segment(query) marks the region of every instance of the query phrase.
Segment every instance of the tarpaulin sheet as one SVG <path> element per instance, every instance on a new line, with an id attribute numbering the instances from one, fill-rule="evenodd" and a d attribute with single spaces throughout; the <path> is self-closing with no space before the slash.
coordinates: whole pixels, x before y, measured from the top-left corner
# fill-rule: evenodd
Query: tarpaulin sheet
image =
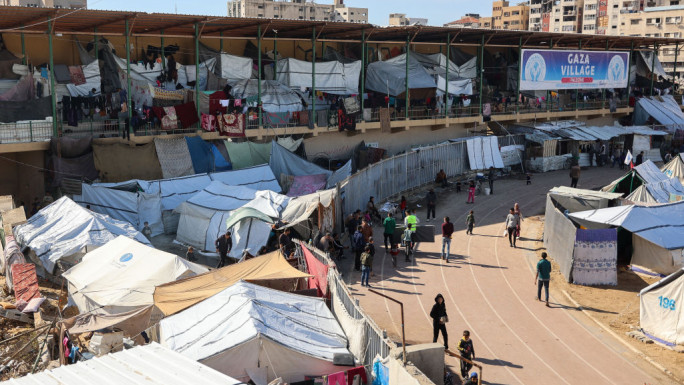
<path id="1" fill-rule="evenodd" d="M 280 178 L 284 175 L 293 176 L 300 176 L 326 174 L 326 178 L 332 175 L 332 172 L 324 169 L 290 152 L 286 149 L 278 144 L 274 141 L 272 144 L 271 154 L 269 164 L 276 178 Z"/>
<path id="2" fill-rule="evenodd" d="M 219 74 L 221 79 L 225 79 L 229 82 L 233 82 L 241 80 L 246 80 L 251 78 L 252 74 L 253 60 L 250 58 L 232 55 L 225 53 L 220 53 L 219 56 L 220 70 Z"/>
<path id="3" fill-rule="evenodd" d="M 284 227 L 291 227 L 309 219 L 314 212 L 318 209 L 320 204 L 326 211 L 332 208 L 335 200 L 335 195 L 336 193 L 334 189 L 320 191 L 312 194 L 297 197 L 290 200 L 287 206 L 281 215 L 282 222 L 286 224 Z"/>
<path id="4" fill-rule="evenodd" d="M 670 95 L 665 95 L 662 102 L 654 98 L 643 97 L 639 99 L 637 103 L 639 108 L 643 109 L 646 115 L 653 117 L 658 123 L 665 125 L 684 125 L 684 114 L 681 109 Z M 635 124 L 642 124 L 646 123 L 646 119 L 642 117 L 636 117 Z M 634 114 L 638 114 L 636 110 Z M 643 116 L 642 112 L 639 116 Z"/>
<path id="5" fill-rule="evenodd" d="M 220 151 L 216 144 L 211 144 L 211 149 L 213 156 L 214 161 L 213 170 L 216 171 L 226 171 L 232 169 L 232 165 L 227 161 L 225 156 Z M 224 148 L 225 148 L 225 144 L 221 144 Z"/>
<path id="6" fill-rule="evenodd" d="M 16 264 L 25 264 L 26 262 L 24 255 L 22 253 L 18 243 L 13 235 L 5 235 L 4 264 L 5 269 L 4 273 L 5 277 L 5 284 L 9 289 L 10 292 L 12 292 L 14 279 L 12 273 L 12 266 Z"/>
<path id="7" fill-rule="evenodd" d="M 92 151 L 92 137 L 77 138 L 65 137 L 52 138 L 50 144 L 50 150 L 52 153 L 64 158 L 75 158 L 86 154 Z"/>
<path id="8" fill-rule="evenodd" d="M 612 203 L 616 205 L 618 199 L 622 197 L 622 194 L 572 188 L 562 186 L 560 187 L 555 187 L 549 191 L 548 195 L 558 204 L 570 213 L 608 207 Z"/>
<path id="9" fill-rule="evenodd" d="M 213 152 L 212 145 L 205 141 L 200 136 L 195 136 L 193 137 L 185 137 L 192 161 L 193 167 L 196 174 L 215 171 L 214 166 Z"/>
<path id="10" fill-rule="evenodd" d="M 352 174 L 352 161 L 351 159 L 345 163 L 342 167 L 333 172 L 333 173 L 328 179 L 326 184 L 326 188 L 331 188 L 335 187 L 337 183 L 341 182 Z"/>
<path id="11" fill-rule="evenodd" d="M 496 136 L 490 136 L 486 137 L 478 137 L 466 140 L 469 162 L 471 170 L 480 170 L 489 169 L 490 167 L 499 168 L 503 168 L 504 165 L 498 145 L 498 140 Z"/>
<path id="12" fill-rule="evenodd" d="M 223 182 L 225 184 L 231 186 L 239 186 L 248 187 L 255 190 L 268 190 L 276 192 L 281 192 L 280 187 L 269 165 L 267 164 L 261 164 L 261 165 L 235 170 L 223 172 L 219 172 L 210 174 L 211 180 Z"/>
<path id="13" fill-rule="evenodd" d="M 48 117 L 52 117 L 51 97 L 44 97 L 42 98 L 19 102 L 13 101 L 0 101 L 0 122 L 7 123 L 28 120 L 44 120 Z"/>
<path id="14" fill-rule="evenodd" d="M 104 182 L 120 182 L 133 179 L 150 180 L 162 179 L 162 170 L 157 155 L 154 142 L 138 146 L 132 146 L 122 143 L 115 143 L 113 144 L 93 144 L 94 163 L 97 170 L 99 170 L 101 180 Z"/>
<path id="15" fill-rule="evenodd" d="M 240 142 L 225 141 L 225 146 L 228 152 L 233 169 L 234 170 L 239 170 L 245 168 L 269 163 L 271 148 L 271 142 L 268 143 Z"/>
<path id="16" fill-rule="evenodd" d="M 577 230 L 574 248 L 574 259 L 572 271 L 573 284 L 588 285 L 617 285 L 617 229 L 613 228 L 611 229 L 597 229 L 585 230 L 581 229 Z"/>
<path id="17" fill-rule="evenodd" d="M 123 331 L 125 337 L 133 338 L 152 325 L 153 305 L 148 305 L 122 313 L 114 314 L 104 314 L 86 313 L 61 321 L 61 324 L 65 326 L 70 334 L 74 335 L 102 330 L 112 328 Z"/>
<path id="18" fill-rule="evenodd" d="M 367 89 L 392 96 L 398 96 L 405 93 L 406 89 L 406 53 L 388 60 L 375 62 L 368 64 L 365 85 Z M 417 59 L 413 55 L 409 54 L 409 64 L 408 83 L 409 89 L 436 88 L 437 85 L 434 79 Z"/>
<path id="19" fill-rule="evenodd" d="M 311 194 L 326 187 L 326 183 L 327 175 L 323 174 L 314 175 L 295 176 L 293 182 L 288 191 L 287 196 L 294 197 Z"/>
<path id="20" fill-rule="evenodd" d="M 298 139 L 296 140 L 291 137 L 280 137 L 278 138 L 277 139 L 277 143 L 285 148 L 291 152 L 296 152 L 298 148 L 299 148 L 303 141 L 303 138 Z"/>
<path id="21" fill-rule="evenodd" d="M 671 161 L 662 167 L 661 170 L 667 177 L 671 178 L 675 178 L 679 179 L 681 183 L 684 183 L 684 161 L 682 157 L 684 153 L 680 153 L 674 157 Z"/>
<path id="22" fill-rule="evenodd" d="M 26 101 L 31 100 L 35 98 L 35 86 L 33 77 L 31 73 L 26 76 L 22 77 L 13 87 L 0 95 L 0 101 Z"/>
<path id="23" fill-rule="evenodd" d="M 39 298 L 41 295 L 37 277 L 35 265 L 31 263 L 25 263 L 23 264 L 16 264 L 12 265 L 12 274 L 14 287 L 15 297 L 17 301 L 22 300 L 27 302 L 34 298 Z"/>
<path id="24" fill-rule="evenodd" d="M 155 138 L 154 142 L 161 167 L 164 179 L 186 176 L 194 174 L 193 164 L 186 140 L 182 138 L 172 139 L 165 139 Z"/>
<path id="25" fill-rule="evenodd" d="M 680 345 L 684 344 L 684 312 L 683 308 L 680 304 L 684 302 L 684 270 L 680 269 L 679 270 L 655 283 L 645 288 L 639 293 L 640 301 L 640 316 L 639 325 L 648 333 L 671 344 L 676 344 Z M 667 298 L 667 302 L 663 301 Z"/>
<path id="26" fill-rule="evenodd" d="M 330 94 L 347 95 L 359 93 L 359 82 L 361 71 L 361 61 L 355 61 L 348 63 L 344 63 L 336 61 L 329 61 L 325 62 L 316 62 L 315 86 L 316 90 Z M 312 88 L 313 74 L 313 66 L 311 62 L 303 61 L 292 58 L 277 60 L 277 81 L 291 88 L 299 89 L 304 88 Z"/>
<path id="27" fill-rule="evenodd" d="M 78 85 L 71 83 L 67 84 L 66 86 L 71 96 L 87 96 L 91 93 L 93 89 L 95 90 L 94 94 L 100 94 L 101 88 L 101 80 L 99 62 L 94 60 L 92 63 L 82 66 L 81 66 L 83 74 L 85 78 L 85 83 Z"/>
<path id="28" fill-rule="evenodd" d="M 64 64 L 55 64 L 52 72 L 53 72 L 55 79 L 56 82 L 60 84 L 67 84 L 71 82 L 71 76 L 68 69 L 68 66 Z"/>
<path id="29" fill-rule="evenodd" d="M 291 89 L 276 81 L 261 80 L 261 99 L 264 112 L 270 113 L 289 112 L 300 111 L 304 109 L 300 96 Z M 234 84 L 230 94 L 237 99 L 256 99 L 258 95 L 258 84 L 256 79 L 240 81 Z"/>
<path id="30" fill-rule="evenodd" d="M 633 233 L 632 236 L 632 244 L 633 250 L 632 255 L 631 264 L 643 267 L 659 274 L 668 275 L 684 267 L 684 249 L 675 249 L 669 250 L 653 243 Z"/>
<path id="31" fill-rule="evenodd" d="M 411 52 L 410 55 L 414 57 L 427 69 L 429 73 L 438 75 L 443 78 L 446 78 L 447 66 L 447 59 L 445 55 L 440 53 L 430 54 L 423 54 L 415 52 Z M 449 81 L 460 78 L 461 79 L 471 79 L 477 77 L 477 56 L 473 56 L 465 61 L 460 66 L 450 60 L 448 61 L 449 71 Z"/>
<path id="32" fill-rule="evenodd" d="M 572 282 L 573 252 L 577 229 L 573 223 L 561 212 L 554 205 L 551 197 L 547 195 L 545 217 L 544 244 L 549 255 L 558 263 L 561 274 L 565 277 L 568 282 Z"/>
<path id="33" fill-rule="evenodd" d="M 304 255 L 308 273 L 312 275 L 308 280 L 308 289 L 317 289 L 319 297 L 327 297 L 328 293 L 328 284 L 327 280 L 329 267 L 317 259 L 302 243 L 301 249 Z"/>
<path id="34" fill-rule="evenodd" d="M 52 156 L 52 160 L 55 173 L 54 175 L 53 182 L 54 186 L 60 186 L 64 178 L 75 179 L 89 181 L 94 181 L 99 177 L 99 173 L 95 166 L 93 151 L 82 156 L 75 158 L 60 158 L 53 154 Z"/>

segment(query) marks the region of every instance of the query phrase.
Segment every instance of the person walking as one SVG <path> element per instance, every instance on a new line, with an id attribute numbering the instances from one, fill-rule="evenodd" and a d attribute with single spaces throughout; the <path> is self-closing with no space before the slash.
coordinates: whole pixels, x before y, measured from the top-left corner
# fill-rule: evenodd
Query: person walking
<path id="1" fill-rule="evenodd" d="M 373 229 L 368 220 L 363 220 L 361 225 L 362 229 L 361 231 L 364 237 L 364 243 L 368 243 L 370 238 L 373 236 Z"/>
<path id="2" fill-rule="evenodd" d="M 489 186 L 490 190 L 490 194 L 494 194 L 493 186 L 494 186 L 495 175 L 495 171 L 494 167 L 490 167 L 489 169 L 488 178 Z"/>
<path id="3" fill-rule="evenodd" d="M 471 210 L 470 211 L 466 218 L 466 223 L 467 227 L 466 234 L 468 234 L 472 235 L 473 233 L 473 229 L 475 221 L 474 212 L 475 211 Z"/>
<path id="4" fill-rule="evenodd" d="M 620 154 L 620 160 L 619 162 L 620 170 L 624 170 L 625 168 L 625 160 L 627 156 L 627 149 L 625 148 L 623 148 Z"/>
<path id="5" fill-rule="evenodd" d="M 634 165 L 635 166 L 637 166 L 643 163 L 644 155 L 644 151 L 641 151 L 636 157 L 636 161 Z"/>
<path id="6" fill-rule="evenodd" d="M 449 217 L 444 217 L 444 221 L 442 225 L 442 246 L 441 259 L 446 260 L 447 264 L 449 261 L 451 240 L 454 229 L 453 223 L 451 223 Z"/>
<path id="7" fill-rule="evenodd" d="M 470 333 L 468 330 L 464 330 L 462 339 L 459 342 L 458 349 L 461 356 L 471 361 L 475 359 L 475 354 L 473 342 L 470 338 Z M 469 372 L 473 365 L 464 361 L 460 360 L 461 368 L 461 375 L 465 381 L 467 380 Z"/>
<path id="8" fill-rule="evenodd" d="M 419 220 L 415 214 L 415 210 L 414 208 L 404 220 L 404 224 L 407 228 L 409 224 L 410 224 L 412 228 L 412 232 L 416 231 L 417 224 L 419 223 Z"/>
<path id="9" fill-rule="evenodd" d="M 468 196 L 466 203 L 474 203 L 475 191 L 475 181 L 473 180 L 469 181 Z"/>
<path id="10" fill-rule="evenodd" d="M 430 316 L 433 320 L 433 343 L 436 343 L 440 332 L 441 331 L 444 342 L 444 347 L 446 351 L 448 348 L 448 336 L 446 328 L 446 324 L 448 321 L 448 316 L 446 310 L 444 299 L 441 293 L 436 295 L 435 299 L 435 303 L 431 309 Z"/>
<path id="11" fill-rule="evenodd" d="M 537 297 L 538 301 L 541 301 L 541 291 L 543 286 L 545 290 L 545 298 L 546 306 L 549 307 L 549 293 L 550 273 L 552 268 L 551 264 L 547 259 L 547 253 L 542 251 L 541 255 L 541 259 L 538 261 L 536 269 L 535 282 L 537 285 Z"/>
<path id="12" fill-rule="evenodd" d="M 216 252 L 219 253 L 219 262 L 216 268 L 220 268 L 226 266 L 228 257 L 227 258 L 228 253 L 232 250 L 232 243 L 231 232 L 227 231 L 224 235 L 219 237 L 215 242 Z M 286 229 L 287 232 L 290 229 Z"/>
<path id="13" fill-rule="evenodd" d="M 372 268 L 373 257 L 371 253 L 371 249 L 370 245 L 366 245 L 363 252 L 360 257 L 361 267 L 361 285 L 363 286 L 370 287 L 369 282 L 370 273 Z"/>
<path id="14" fill-rule="evenodd" d="M 402 196 L 401 199 L 399 207 L 402 214 L 402 220 L 404 220 L 406 218 L 407 214 L 407 201 L 405 196 Z"/>
<path id="15" fill-rule="evenodd" d="M 369 249 L 369 250 L 371 257 L 374 257 L 376 252 L 374 242 L 373 237 L 369 237 L 368 243 L 366 245 Z M 371 276 L 375 276 L 374 275 L 372 268 L 372 263 L 370 266 L 370 272 Z"/>
<path id="16" fill-rule="evenodd" d="M 427 212 L 427 222 L 430 222 L 430 216 L 432 213 L 432 219 L 436 219 L 435 211 L 436 203 L 436 195 L 434 191 L 435 190 L 431 188 L 428 192 L 425 199 L 426 200 Z"/>
<path id="17" fill-rule="evenodd" d="M 403 235 L 402 236 L 402 240 L 406 248 L 406 251 L 405 262 L 410 262 L 410 256 L 412 252 L 413 244 L 413 239 L 414 225 L 410 223 L 409 223 L 404 231 Z"/>
<path id="18" fill-rule="evenodd" d="M 581 170 L 579 165 L 575 162 L 572 167 L 570 171 L 569 175 L 571 179 L 571 183 L 570 187 L 575 188 L 577 187 L 577 184 L 580 176 Z"/>
<path id="19" fill-rule="evenodd" d="M 393 241 L 393 237 L 396 226 L 396 222 L 391 212 L 389 212 L 386 217 L 383 221 L 383 234 L 385 250 L 387 253 Z"/>
<path id="20" fill-rule="evenodd" d="M 362 226 L 357 226 L 357 230 L 355 232 L 352 237 L 351 244 L 352 242 L 352 248 L 355 253 L 355 263 L 354 267 L 355 271 L 360 271 L 361 266 L 361 262 L 360 257 L 364 250 L 366 242 L 365 243 L 364 237 L 362 231 Z"/>
<path id="21" fill-rule="evenodd" d="M 518 203 L 514 203 L 514 212 L 518 217 L 518 224 L 516 228 L 516 239 L 520 240 L 521 228 L 521 224 L 524 219 Z"/>
<path id="22" fill-rule="evenodd" d="M 516 239 L 515 235 L 517 226 L 519 222 L 519 218 L 514 212 L 514 208 L 511 208 L 507 216 L 505 224 L 506 226 L 510 247 L 516 247 Z"/>

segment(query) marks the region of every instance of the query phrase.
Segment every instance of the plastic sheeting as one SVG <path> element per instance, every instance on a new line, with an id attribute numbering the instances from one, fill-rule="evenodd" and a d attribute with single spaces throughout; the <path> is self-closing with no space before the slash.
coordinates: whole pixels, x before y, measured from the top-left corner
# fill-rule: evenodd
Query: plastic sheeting
<path id="1" fill-rule="evenodd" d="M 681 305 L 684 301 L 684 270 L 680 269 L 679 270 L 640 291 L 640 327 L 649 334 L 658 338 L 668 343 L 681 345 L 684 344 L 684 322 L 680 321 L 684 318 L 684 312 Z"/>
<path id="2" fill-rule="evenodd" d="M 547 195 L 545 217 L 545 227 L 543 237 L 544 245 L 549 255 L 558 263 L 561 274 L 565 277 L 568 282 L 572 281 L 574 245 L 576 237 L 576 226 L 564 214 L 555 207 L 551 197 Z"/>
<path id="3" fill-rule="evenodd" d="M 246 168 L 269 163 L 271 148 L 271 142 L 266 143 L 242 142 L 234 142 L 226 140 L 225 142 L 225 146 L 229 155 L 231 164 L 232 164 L 234 170 L 238 170 Z"/>
<path id="4" fill-rule="evenodd" d="M 302 247 L 301 249 L 305 259 L 308 273 L 312 275 L 308 280 L 308 289 L 316 289 L 319 297 L 328 297 L 328 266 L 317 259 L 306 247 Z"/>
<path id="5" fill-rule="evenodd" d="M 292 153 L 274 141 L 272 141 L 271 154 L 269 164 L 275 176 L 280 180 L 284 176 L 301 176 L 325 174 L 326 178 L 331 176 L 332 172 L 324 169 Z"/>
<path id="6" fill-rule="evenodd" d="M 157 77 L 161 75 L 162 71 L 161 63 L 154 62 L 151 69 L 142 64 L 131 63 L 131 79 L 134 80 L 147 82 L 149 84 L 156 85 Z M 172 91 L 176 90 L 179 83 L 183 88 L 192 89 L 196 87 L 188 85 L 189 80 L 187 74 L 191 73 L 194 81 L 195 65 L 187 66 L 177 63 L 177 67 L 178 79 L 177 83 L 172 81 L 168 81 L 163 84 L 162 88 L 166 90 Z M 208 71 L 213 71 L 216 64 L 216 58 L 212 58 L 200 63 L 200 73 L 199 90 L 202 91 L 206 90 Z M 115 61 L 124 76 L 124 81 L 127 67 L 125 59 L 114 56 Z"/>
<path id="7" fill-rule="evenodd" d="M 654 53 L 651 51 L 640 51 L 640 56 L 637 62 L 637 74 L 644 77 L 649 78 L 653 74 L 666 79 L 671 79 L 671 73 L 666 72 L 663 67 L 660 61 L 658 56 L 653 57 Z M 655 67 L 653 67 L 654 60 L 655 58 Z"/>
<path id="8" fill-rule="evenodd" d="M 579 189 L 562 186 L 560 187 L 555 187 L 549 191 L 548 195 L 558 204 L 570 213 L 619 205 L 618 201 L 622 194 L 616 193 L 611 193 L 589 190 Z"/>
<path id="9" fill-rule="evenodd" d="M 666 95 L 659 98 L 663 100 L 661 101 L 654 97 L 653 98 L 643 97 L 638 100 L 637 105 L 638 105 L 637 110 L 640 108 L 644 110 L 644 113 L 640 113 L 639 111 L 635 111 L 635 124 L 642 124 L 646 123 L 644 115 L 653 117 L 658 123 L 665 125 L 684 125 L 684 114 L 680 107 L 671 95 Z"/>
<path id="10" fill-rule="evenodd" d="M 292 184 L 288 190 L 287 195 L 291 197 L 296 197 L 311 194 L 321 189 L 325 188 L 326 184 L 327 174 L 318 174 L 316 175 L 295 176 L 293 179 Z"/>
<path id="11" fill-rule="evenodd" d="M 269 165 L 267 164 L 262 164 L 260 165 L 236 170 L 210 174 L 211 179 L 214 181 L 219 181 L 230 186 L 239 186 L 248 187 L 255 190 L 267 190 L 280 193 L 281 189 Z"/>
<path id="12" fill-rule="evenodd" d="M 35 98 L 36 94 L 35 86 L 33 76 L 30 72 L 29 74 L 21 78 L 13 87 L 6 91 L 0 94 L 0 101 L 16 101 L 18 102 L 31 100 Z"/>
<path id="13" fill-rule="evenodd" d="M 100 179 L 104 182 L 120 182 L 132 179 L 153 180 L 162 178 L 162 170 L 157 156 L 155 144 L 151 143 L 138 146 L 132 146 L 122 143 L 115 143 L 111 144 L 92 144 L 95 167 L 99 171 Z"/>
<path id="14" fill-rule="evenodd" d="M 337 61 L 329 61 L 327 62 L 315 62 L 316 70 L 315 80 L 316 90 L 330 94 L 347 95 L 359 93 L 359 82 L 361 71 L 361 61 L 355 61 L 348 63 L 344 63 Z M 306 88 L 313 88 L 312 83 L 312 78 L 313 66 L 311 62 L 303 61 L 292 58 L 278 60 L 277 65 L 277 81 L 291 88 L 299 89 Z"/>
<path id="15" fill-rule="evenodd" d="M 214 153 L 211 144 L 205 141 L 199 136 L 193 137 L 185 137 L 185 138 L 192 161 L 193 167 L 196 174 L 216 171 L 215 166 Z"/>
<path id="16" fill-rule="evenodd" d="M 280 113 L 301 111 L 304 109 L 300 96 L 290 88 L 276 81 L 261 80 L 261 99 L 264 112 L 271 113 Z M 256 99 L 258 96 L 258 84 L 256 79 L 245 80 L 234 83 L 230 94 L 235 98 L 240 99 Z"/>
<path id="17" fill-rule="evenodd" d="M 667 177 L 672 178 L 676 178 L 680 180 L 680 183 L 684 184 L 684 161 L 682 157 L 684 153 L 681 153 L 676 156 L 669 162 L 660 169 Z"/>
<path id="18" fill-rule="evenodd" d="M 82 96 L 89 96 L 93 89 L 95 89 L 94 94 L 98 95 L 101 91 L 101 79 L 99 63 L 98 61 L 94 61 L 89 64 L 81 66 L 83 73 L 85 77 L 86 83 L 80 85 L 76 85 L 71 83 L 67 84 L 66 86 L 71 96 L 75 97 Z"/>
<path id="19" fill-rule="evenodd" d="M 191 155 L 186 140 L 182 138 L 172 139 L 165 139 L 155 138 L 154 142 L 157 152 L 158 159 L 162 169 L 163 177 L 166 179 L 191 175 L 194 174 L 194 170 Z"/>
<path id="20" fill-rule="evenodd" d="M 632 234 L 632 243 L 633 251 L 631 264 L 643 267 L 656 273 L 665 275 L 670 274 L 684 267 L 684 249 L 676 249 L 668 250 L 644 239 L 636 234 Z"/>
<path id="21" fill-rule="evenodd" d="M 252 75 L 253 60 L 249 58 L 232 55 L 225 53 L 219 53 L 220 72 L 219 76 L 231 83 L 236 81 L 250 79 Z"/>
<path id="22" fill-rule="evenodd" d="M 503 168 L 504 164 L 501 155 L 498 144 L 498 138 L 494 136 L 490 136 L 488 137 L 477 137 L 466 141 L 470 166 L 471 170 L 480 170 L 489 169 L 490 167 L 499 168 Z"/>
<path id="23" fill-rule="evenodd" d="M 278 137 L 277 139 L 277 143 L 285 148 L 291 152 L 296 152 L 299 147 L 300 147 L 303 141 L 303 138 L 302 138 L 295 140 L 293 138 L 289 137 Z"/>
<path id="24" fill-rule="evenodd" d="M 68 282 L 69 294 L 81 313 L 115 314 L 131 311 L 141 306 L 152 305 L 155 286 L 207 272 L 206 267 L 187 261 L 175 255 L 145 245 L 123 236 L 119 236 L 85 255 L 80 263 L 62 274 Z"/>
<path id="25" fill-rule="evenodd" d="M 321 206 L 327 211 L 333 208 L 335 201 L 336 193 L 334 189 L 328 189 L 330 190 L 319 191 L 315 193 L 298 197 L 291 199 L 281 216 L 283 222 L 286 223 L 286 227 L 291 227 L 309 219 L 314 212 Z M 333 227 L 333 223 L 323 223 L 324 232 Z"/>
<path id="26" fill-rule="evenodd" d="M 366 81 L 365 85 L 367 89 L 392 96 L 398 96 L 404 94 L 406 90 L 406 53 L 385 61 L 380 61 L 368 64 L 366 75 Z M 434 79 L 417 59 L 409 53 L 409 59 L 408 82 L 409 89 L 436 88 L 437 84 Z"/>
<path id="27" fill-rule="evenodd" d="M 328 179 L 326 186 L 329 189 L 335 187 L 338 183 L 351 176 L 352 172 L 352 159 L 345 163 L 342 167 L 335 171 L 333 173 Z"/>
<path id="28" fill-rule="evenodd" d="M 121 235 L 134 239 L 145 244 L 149 244 L 149 240 L 129 224 L 86 209 L 78 205 L 67 197 L 63 197 L 41 210 L 35 215 L 28 219 L 27 223 L 17 226 L 14 231 L 17 241 L 21 246 L 30 248 L 41 261 L 48 273 L 52 273 L 57 262 L 62 259 L 72 260 L 79 257 L 78 253 L 88 247 L 98 247 Z"/>
<path id="29" fill-rule="evenodd" d="M 19 102 L 13 101 L 0 101 L 0 122 L 4 123 L 8 123 L 27 120 L 45 120 L 49 117 L 53 117 L 51 103 L 51 99 L 49 96 L 42 98 Z"/>
<path id="30" fill-rule="evenodd" d="M 348 354 L 346 337 L 332 313 L 321 299 L 296 295 L 266 288 L 242 281 L 195 305 L 160 322 L 161 340 L 162 344 L 190 358 L 244 381 L 248 379 L 250 368 L 267 365 L 268 382 L 275 378 L 275 373 L 286 382 L 304 381 L 304 376 L 320 376 L 343 370 L 332 365 L 334 354 Z"/>
<path id="31" fill-rule="evenodd" d="M 345 333 L 349 341 L 349 350 L 357 359 L 362 360 L 366 355 L 368 340 L 366 337 L 366 323 L 364 318 L 360 318 L 358 319 L 351 316 L 344 306 L 341 298 L 341 294 L 337 292 L 337 285 L 330 285 L 330 293 L 332 306 L 332 310 Z"/>
<path id="32" fill-rule="evenodd" d="M 572 275 L 573 283 L 583 285 L 617 285 L 617 229 L 603 229 L 583 230 L 577 230 L 574 248 Z"/>

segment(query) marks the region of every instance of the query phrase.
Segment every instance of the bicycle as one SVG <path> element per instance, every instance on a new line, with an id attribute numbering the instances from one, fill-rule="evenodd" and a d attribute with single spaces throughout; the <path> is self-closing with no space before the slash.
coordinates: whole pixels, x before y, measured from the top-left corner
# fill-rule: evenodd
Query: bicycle
<path id="1" fill-rule="evenodd" d="M 410 257 L 412 253 L 412 249 L 413 245 L 411 244 L 414 242 L 406 242 L 405 240 L 404 245 L 404 250 L 406 259 L 405 260 L 406 262 L 410 262 Z"/>

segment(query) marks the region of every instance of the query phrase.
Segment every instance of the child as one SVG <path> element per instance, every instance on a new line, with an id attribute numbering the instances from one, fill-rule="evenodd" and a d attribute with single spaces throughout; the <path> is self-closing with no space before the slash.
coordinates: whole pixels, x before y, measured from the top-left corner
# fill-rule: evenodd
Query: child
<path id="1" fill-rule="evenodd" d="M 391 244 L 390 253 L 392 261 L 393 267 L 396 267 L 397 265 L 397 257 L 399 253 L 398 245 L 395 243 L 393 243 Z"/>
<path id="2" fill-rule="evenodd" d="M 194 253 L 194 250 L 192 246 L 189 246 L 186 253 L 186 260 L 193 262 L 197 261 L 197 259 Z"/>
<path id="3" fill-rule="evenodd" d="M 403 239 L 404 244 L 407 248 L 406 257 L 405 261 L 410 263 L 410 256 L 413 245 L 412 238 L 413 236 L 412 223 L 408 223 L 406 229 L 403 234 L 402 241 Z"/>
<path id="4" fill-rule="evenodd" d="M 405 219 L 406 215 L 407 205 L 407 201 L 405 196 L 401 196 L 400 208 L 402 215 L 402 220 Z"/>
<path id="5" fill-rule="evenodd" d="M 373 257 L 370 252 L 370 248 L 367 244 L 360 258 L 361 262 L 362 271 L 361 280 L 361 286 L 370 287 L 369 282 L 370 272 L 372 268 Z"/>
<path id="6" fill-rule="evenodd" d="M 475 359 L 475 355 L 473 343 L 470 337 L 470 333 L 467 329 L 463 333 L 463 337 L 460 341 L 458 347 L 459 352 L 461 356 L 471 361 Z M 472 367 L 472 364 L 466 363 L 465 361 L 461 361 L 461 374 L 465 381 L 468 379 L 469 371 Z"/>
<path id="7" fill-rule="evenodd" d="M 531 185 L 531 174 L 527 174 L 526 177 L 526 185 Z"/>
<path id="8" fill-rule="evenodd" d="M 474 211 L 472 210 L 471 209 L 469 213 L 467 216 L 466 221 L 467 229 L 466 234 L 468 234 L 472 235 L 472 233 L 474 225 L 475 220 L 474 215 Z"/>
<path id="9" fill-rule="evenodd" d="M 462 182 L 458 181 L 456 183 L 456 192 L 459 193 L 461 192 L 461 183 Z"/>
<path id="10" fill-rule="evenodd" d="M 469 181 L 468 196 L 466 203 L 474 203 L 475 191 L 475 181 L 473 180 Z"/>
<path id="11" fill-rule="evenodd" d="M 151 229 L 148 222 L 144 222 L 144 226 L 142 230 L 142 234 L 149 240 L 151 240 Z"/>

